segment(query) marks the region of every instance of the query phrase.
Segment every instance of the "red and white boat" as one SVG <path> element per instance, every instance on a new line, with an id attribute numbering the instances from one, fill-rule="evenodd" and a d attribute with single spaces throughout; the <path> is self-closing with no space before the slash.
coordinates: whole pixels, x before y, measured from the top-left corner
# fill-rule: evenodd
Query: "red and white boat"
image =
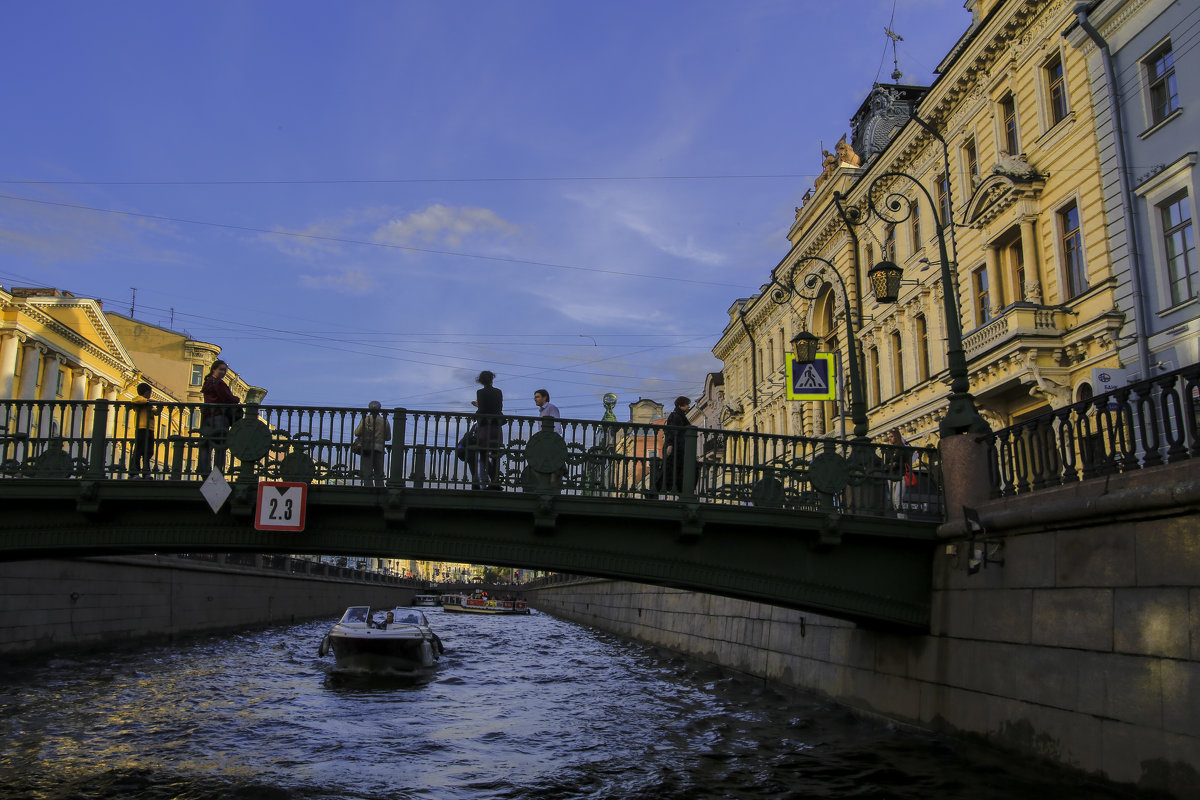
<path id="1" fill-rule="evenodd" d="M 509 614 L 530 614 L 531 612 L 524 600 L 503 600 L 490 598 L 483 594 L 474 595 L 443 595 L 443 611 L 449 613 L 467 613 L 496 615 Z"/>

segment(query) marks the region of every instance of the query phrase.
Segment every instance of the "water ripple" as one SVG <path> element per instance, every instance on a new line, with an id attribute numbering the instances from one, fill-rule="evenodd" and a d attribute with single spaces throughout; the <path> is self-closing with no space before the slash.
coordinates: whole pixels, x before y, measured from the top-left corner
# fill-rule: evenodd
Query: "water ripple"
<path id="1" fill-rule="evenodd" d="M 801 696 L 673 654 L 538 614 L 525 618 L 480 618 L 434 612 L 431 618 L 448 651 L 436 671 L 417 680 L 341 676 L 315 651 L 333 620 L 228 636 L 205 636 L 161 646 L 117 649 L 93 655 L 31 662 L 0 670 L 0 800 L 491 800 L 761 798 L 873 798 L 895 800 L 969 797 L 974 800 L 1135 798 L 1144 795 L 1041 765 L 1022 762 L 962 743 L 862 720 L 819 698 Z"/>

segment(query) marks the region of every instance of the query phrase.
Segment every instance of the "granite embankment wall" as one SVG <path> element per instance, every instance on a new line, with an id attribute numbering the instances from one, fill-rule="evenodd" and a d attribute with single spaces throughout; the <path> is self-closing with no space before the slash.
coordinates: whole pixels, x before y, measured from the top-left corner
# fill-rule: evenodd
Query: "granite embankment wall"
<path id="1" fill-rule="evenodd" d="M 583 579 L 530 592 L 527 597 L 538 610 L 700 658 L 793 687 L 819 692 L 855 709 L 936 730 L 977 734 L 1002 746 L 1185 798 L 1200 798 L 1200 465 L 1189 462 L 1132 476 L 1097 480 L 979 506 L 988 537 L 1003 545 L 991 555 L 1004 559 L 968 574 L 967 559 L 978 550 L 962 538 L 963 525 L 947 524 L 935 552 L 931 631 L 924 635 L 871 630 L 824 616 L 733 599 L 638 584 Z"/>
<path id="2" fill-rule="evenodd" d="M 288 561 L 278 569 L 222 564 L 165 556 L 132 556 L 90 559 L 26 561 L 0 564 L 0 657 L 24 657 L 139 640 L 300 621 L 324 617 L 335 618 L 352 604 L 408 605 L 417 590 L 410 586 L 346 577 L 291 573 Z"/>

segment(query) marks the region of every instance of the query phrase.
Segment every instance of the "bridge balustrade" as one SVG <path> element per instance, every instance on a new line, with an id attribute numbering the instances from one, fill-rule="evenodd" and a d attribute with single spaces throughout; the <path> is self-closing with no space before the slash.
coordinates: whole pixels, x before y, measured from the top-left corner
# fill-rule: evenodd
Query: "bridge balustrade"
<path id="1" fill-rule="evenodd" d="M 988 450 L 988 461 L 993 497 L 1017 495 L 1112 474 L 1129 472 L 1200 456 L 1197 419 L 1200 408 L 1200 363 L 1154 377 L 1046 413 L 981 438 Z"/>
<path id="2" fill-rule="evenodd" d="M 472 489 L 474 468 L 481 457 L 498 460 L 498 489 L 584 496 L 681 500 L 808 511 L 942 518 L 940 463 L 935 450 L 859 442 L 696 428 L 673 431 L 659 425 L 574 419 L 549 420 L 514 416 L 503 419 L 500 446 L 489 450 L 469 441 L 476 417 L 471 414 L 397 408 L 381 412 L 393 431 L 384 453 L 388 489 Z M 189 403 L 152 403 L 151 420 L 155 434 L 151 454 L 151 478 L 160 481 L 200 481 L 201 453 L 206 450 L 231 481 L 284 480 L 331 486 L 361 486 L 360 457 L 351 451 L 356 432 L 368 413 L 366 409 L 261 405 L 227 407 Z M 139 477 L 133 461 L 138 405 L 125 402 L 0 400 L 0 480 L 82 478 L 107 481 Z M 227 413 L 232 423 L 227 432 L 203 424 L 202 413 Z M 683 440 L 683 456 L 663 453 L 669 438 Z"/>

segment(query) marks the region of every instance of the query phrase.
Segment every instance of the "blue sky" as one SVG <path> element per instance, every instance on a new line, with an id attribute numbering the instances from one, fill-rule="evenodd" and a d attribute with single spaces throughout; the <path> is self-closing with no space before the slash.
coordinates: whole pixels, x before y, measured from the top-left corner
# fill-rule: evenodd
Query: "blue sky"
<path id="1" fill-rule="evenodd" d="M 0 139 L 0 286 L 48 285 L 103 299 L 107 308 L 128 314 L 136 286 L 136 316 L 223 346 L 223 357 L 249 382 L 269 389 L 267 403 L 362 406 L 374 398 L 391 407 L 469 411 L 479 369 L 495 370 L 510 414 L 533 413 L 532 391 L 546 387 L 566 417 L 596 418 L 604 392 L 617 393 L 619 419 L 639 396 L 663 401 L 699 391 L 733 299 L 754 293 L 787 251 L 786 230 L 820 166 L 821 144 L 831 149 L 875 80 L 887 82 L 894 65 L 883 27 L 897 30 L 904 83 L 929 83 L 935 66 L 970 23 L 960 1 L 610 0 L 601 4 L 554 0 L 97 2 L 40 2 L 0 4 L 7 44 L 0 51 L 0 103 L 7 117 Z"/>

